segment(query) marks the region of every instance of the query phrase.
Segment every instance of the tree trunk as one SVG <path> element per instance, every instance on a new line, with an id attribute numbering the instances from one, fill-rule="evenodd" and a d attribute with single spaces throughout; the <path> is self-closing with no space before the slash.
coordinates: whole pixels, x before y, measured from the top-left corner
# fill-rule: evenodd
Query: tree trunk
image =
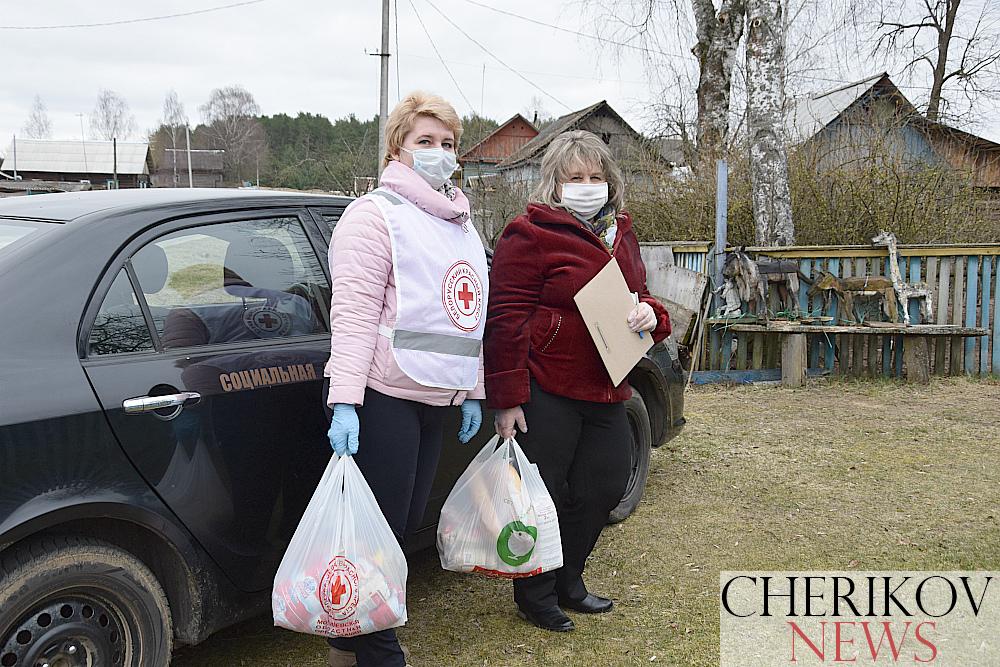
<path id="1" fill-rule="evenodd" d="M 936 61 L 934 65 L 932 84 L 926 115 L 929 121 L 939 121 L 943 85 L 945 80 L 949 48 L 955 24 L 957 14 L 961 0 L 947 0 L 944 25 L 937 24 L 937 46 Z"/>
<path id="2" fill-rule="evenodd" d="M 692 0 L 697 29 L 697 43 L 692 50 L 699 63 L 699 80 L 697 90 L 697 146 L 701 163 L 711 163 L 725 148 L 728 138 L 732 73 L 735 62 L 737 48 L 743 33 L 745 6 L 744 0 L 723 0 L 721 7 L 717 12 L 713 0 Z"/>
<path id="3" fill-rule="evenodd" d="M 748 126 L 751 141 L 750 154 L 750 167 L 753 211 L 755 223 L 755 243 L 760 246 L 794 244 L 794 234 L 788 178 L 788 166 L 782 126 L 784 99 L 784 56 L 783 9 L 781 0 L 747 0 L 747 17 L 749 24 L 747 47 L 748 107 Z"/>

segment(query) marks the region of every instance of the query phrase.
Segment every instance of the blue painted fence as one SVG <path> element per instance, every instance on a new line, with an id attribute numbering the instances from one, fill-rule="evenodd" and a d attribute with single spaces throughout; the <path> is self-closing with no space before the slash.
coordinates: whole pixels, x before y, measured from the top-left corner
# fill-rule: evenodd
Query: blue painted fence
<path id="1" fill-rule="evenodd" d="M 996 306 L 1000 291 L 1000 244 L 978 244 L 966 246 L 946 245 L 900 246 L 898 263 L 903 280 L 910 283 L 923 282 L 932 290 L 933 323 L 983 327 L 991 330 L 988 336 L 961 340 L 931 339 L 932 370 L 936 374 L 1000 375 L 1000 309 Z M 843 374 L 901 376 L 905 337 L 887 335 L 841 336 L 818 334 L 809 336 L 809 367 Z M 887 249 L 868 246 L 810 246 L 775 248 L 747 248 L 752 255 L 796 260 L 803 274 L 810 277 L 822 269 L 840 277 L 890 275 Z M 716 331 L 706 336 L 697 369 L 722 372 L 776 368 L 781 363 L 777 337 L 764 334 L 738 334 Z M 699 272 L 708 272 L 710 244 L 685 242 L 674 246 L 674 260 L 677 265 Z M 820 296 L 813 300 L 807 295 L 808 285 L 800 284 L 799 307 L 807 313 L 838 316 L 836 302 L 824 313 Z M 911 321 L 919 321 L 918 303 L 910 302 Z"/>

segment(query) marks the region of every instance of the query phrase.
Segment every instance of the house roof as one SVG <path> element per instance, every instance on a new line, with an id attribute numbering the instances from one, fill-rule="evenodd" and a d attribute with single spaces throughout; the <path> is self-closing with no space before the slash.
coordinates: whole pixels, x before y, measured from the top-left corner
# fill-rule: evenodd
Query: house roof
<path id="1" fill-rule="evenodd" d="M 917 110 L 892 82 L 887 73 L 883 72 L 868 78 L 798 100 L 790 109 L 786 119 L 786 126 L 789 138 L 794 145 L 807 140 L 829 125 L 857 101 L 865 97 L 874 89 L 878 88 L 896 96 L 909 113 L 917 114 Z"/>
<path id="2" fill-rule="evenodd" d="M 585 120 L 599 111 L 604 111 L 618 120 L 637 140 L 643 139 L 629 124 L 620 117 L 606 101 L 603 100 L 583 109 L 561 116 L 541 130 L 538 135 L 509 157 L 499 163 L 498 168 L 503 169 L 516 167 L 531 161 L 542 152 L 555 137 L 564 132 L 575 129 Z"/>
<path id="3" fill-rule="evenodd" d="M 17 162 L 16 167 L 19 172 L 77 173 L 110 174 L 114 172 L 114 150 L 112 141 L 53 141 L 20 139 L 16 141 Z M 122 174 L 148 174 L 146 161 L 149 147 L 148 142 L 117 142 L 117 173 Z M 12 171 L 14 167 L 14 142 L 8 146 L 1 170 Z"/>
<path id="4" fill-rule="evenodd" d="M 516 121 L 520 120 L 532 128 L 536 127 L 522 115 L 519 112 L 501 124 L 492 132 L 464 152 L 458 159 L 460 162 L 464 160 L 471 154 L 500 132 Z"/>

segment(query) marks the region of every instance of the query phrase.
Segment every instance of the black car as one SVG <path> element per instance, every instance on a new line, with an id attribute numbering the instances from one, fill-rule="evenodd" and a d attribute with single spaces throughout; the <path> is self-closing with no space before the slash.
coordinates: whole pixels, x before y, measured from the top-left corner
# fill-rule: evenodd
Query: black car
<path id="1" fill-rule="evenodd" d="M 275 569 L 330 455 L 321 378 L 329 352 L 329 277 L 325 257 L 332 228 L 350 200 L 342 197 L 242 190 L 174 189 L 89 192 L 0 199 L 0 660 L 0 667 L 55 665 L 167 665 L 173 643 L 194 644 L 223 627 L 266 610 Z M 640 502 L 651 445 L 667 441 L 682 426 L 683 378 L 674 345 L 659 344 L 628 378 L 638 391 L 628 406 L 634 437 L 633 473 L 628 493 L 611 519 L 622 520 Z M 436 519 L 452 483 L 491 434 L 489 414 L 479 435 L 471 444 L 447 443 L 424 526 L 410 541 L 415 549 L 433 544 Z M 458 410 L 445 432 L 458 433 Z"/>

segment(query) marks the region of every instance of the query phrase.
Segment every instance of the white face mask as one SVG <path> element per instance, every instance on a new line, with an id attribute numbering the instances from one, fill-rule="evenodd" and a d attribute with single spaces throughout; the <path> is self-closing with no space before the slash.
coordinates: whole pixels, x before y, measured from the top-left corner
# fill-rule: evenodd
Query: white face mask
<path id="1" fill-rule="evenodd" d="M 575 183 L 566 183 L 562 185 L 561 204 L 583 218 L 588 220 L 599 212 L 607 202 L 609 197 L 608 182 L 591 184 Z"/>
<path id="2" fill-rule="evenodd" d="M 457 159 L 455 153 L 441 148 L 435 148 L 411 150 L 400 148 L 413 156 L 413 170 L 421 176 L 433 189 L 439 189 L 451 176 L 457 168 Z"/>

